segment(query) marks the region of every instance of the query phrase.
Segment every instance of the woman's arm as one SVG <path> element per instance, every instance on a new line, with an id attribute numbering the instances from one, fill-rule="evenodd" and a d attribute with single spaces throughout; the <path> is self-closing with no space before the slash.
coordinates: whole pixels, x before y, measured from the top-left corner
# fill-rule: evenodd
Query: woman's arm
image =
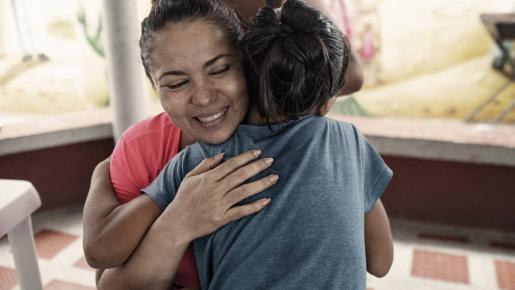
<path id="1" fill-rule="evenodd" d="M 97 275 L 97 289 L 169 289 L 172 283 L 180 262 L 190 242 L 187 238 L 174 234 L 180 231 L 172 214 L 163 213 L 153 224 L 129 260 L 124 264 L 115 268 L 107 269 Z"/>
<path id="2" fill-rule="evenodd" d="M 388 273 L 393 261 L 393 240 L 391 234 L 389 222 L 386 212 L 380 200 L 377 201 L 372 210 L 365 215 L 365 241 L 366 253 L 367 271 L 371 274 L 377 277 L 383 277 Z"/>
<path id="3" fill-rule="evenodd" d="M 95 268 L 107 268 L 120 265 L 127 260 L 127 259 L 134 250 L 152 223 L 159 215 L 162 211 L 146 196 L 142 195 L 127 203 L 120 205 L 114 194 L 111 184 L 109 173 L 109 158 L 98 164 L 92 175 L 91 185 L 85 205 L 83 215 L 83 245 L 86 259 L 89 265 Z"/>
<path id="4" fill-rule="evenodd" d="M 141 242 L 128 261 L 124 264 L 114 269 L 107 269 L 98 276 L 98 289 L 168 289 L 172 282 L 181 258 L 190 242 L 195 239 L 210 233 L 230 222 L 258 211 L 267 205 L 269 200 L 261 199 L 252 203 L 240 206 L 233 206 L 246 198 L 262 191 L 274 184 L 277 180 L 274 176 L 269 176 L 247 184 L 240 185 L 246 180 L 270 166 L 270 160 L 264 159 L 254 161 L 258 156 L 255 151 L 249 151 L 228 160 L 220 165 L 222 154 L 205 160 L 184 178 L 173 201 L 157 219 L 150 228 Z"/>

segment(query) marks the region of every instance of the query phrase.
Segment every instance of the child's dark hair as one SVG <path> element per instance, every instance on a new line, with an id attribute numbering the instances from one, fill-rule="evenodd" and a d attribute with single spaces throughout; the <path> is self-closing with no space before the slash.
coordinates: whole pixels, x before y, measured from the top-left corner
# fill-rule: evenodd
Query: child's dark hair
<path id="1" fill-rule="evenodd" d="M 259 114 L 269 122 L 277 117 L 290 119 L 311 113 L 317 113 L 323 105 L 343 87 L 345 73 L 349 60 L 350 50 L 347 40 L 334 24 L 318 11 L 299 0 L 287 0 L 280 11 L 265 7 L 261 8 L 255 18 L 248 33 L 244 37 L 241 45 L 244 53 L 249 89 L 252 104 L 257 108 Z"/>
<path id="2" fill-rule="evenodd" d="M 222 29 L 226 34 L 235 47 L 239 47 L 240 42 L 243 36 L 243 30 L 239 18 L 235 12 L 222 1 L 214 0 L 151 0 L 152 7 L 148 16 L 142 21 L 140 44 L 142 62 L 147 76 L 152 83 L 151 72 L 151 55 L 153 47 L 153 40 L 155 33 L 163 29 L 168 25 L 172 23 L 178 23 L 183 21 L 206 20 Z"/>

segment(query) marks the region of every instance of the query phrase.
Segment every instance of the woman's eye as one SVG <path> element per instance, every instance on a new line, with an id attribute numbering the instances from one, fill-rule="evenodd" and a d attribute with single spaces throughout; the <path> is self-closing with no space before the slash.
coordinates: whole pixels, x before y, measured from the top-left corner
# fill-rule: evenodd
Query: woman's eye
<path id="1" fill-rule="evenodd" d="M 168 88 L 173 90 L 176 89 L 180 88 L 188 83 L 188 82 L 189 81 L 186 80 L 182 81 L 170 83 L 166 85 L 164 85 Z"/>
<path id="2" fill-rule="evenodd" d="M 224 65 L 216 69 L 212 72 L 211 71 L 211 75 L 216 75 L 221 74 L 228 71 L 230 69 L 231 65 L 227 64 L 228 65 Z"/>

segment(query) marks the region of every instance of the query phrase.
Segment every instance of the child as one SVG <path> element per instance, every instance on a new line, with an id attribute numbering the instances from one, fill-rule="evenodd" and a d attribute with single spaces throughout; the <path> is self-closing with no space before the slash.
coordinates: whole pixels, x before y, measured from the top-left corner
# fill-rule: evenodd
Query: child
<path id="1" fill-rule="evenodd" d="M 230 139 L 219 145 L 196 143 L 181 152 L 169 162 L 152 184 L 143 190 L 163 210 L 172 202 L 183 177 L 205 158 L 224 152 L 226 159 L 246 150 L 260 149 L 263 156 L 274 157 L 273 165 L 250 180 L 273 174 L 280 177 L 274 186 L 244 201 L 245 203 L 264 198 L 271 198 L 271 204 L 259 213 L 228 224 L 214 233 L 193 241 L 201 289 L 365 289 L 367 270 L 377 276 L 385 276 L 392 262 L 393 249 L 388 220 L 379 198 L 391 179 L 392 173 L 375 150 L 352 125 L 322 117 L 334 102 L 333 96 L 343 85 L 344 79 L 341 72 L 345 70 L 349 59 L 349 47 L 344 37 L 329 20 L 301 0 L 287 0 L 280 11 L 264 7 L 258 13 L 251 28 L 242 41 L 248 77 L 249 92 L 258 92 L 251 96 L 247 124 L 241 124 Z"/>

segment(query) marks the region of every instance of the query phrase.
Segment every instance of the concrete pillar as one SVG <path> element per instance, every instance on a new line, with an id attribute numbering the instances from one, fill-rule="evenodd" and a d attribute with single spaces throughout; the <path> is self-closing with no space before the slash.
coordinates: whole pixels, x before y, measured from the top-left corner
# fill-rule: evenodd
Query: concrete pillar
<path id="1" fill-rule="evenodd" d="M 132 124 L 144 118 L 145 114 L 144 80 L 140 56 L 140 52 L 138 43 L 140 34 L 139 25 L 137 15 L 137 0 L 102 0 L 103 4 L 103 21 L 105 32 L 105 53 L 107 62 L 110 103 L 114 114 L 113 121 L 113 131 L 115 139 L 118 140 L 122 133 L 126 129 Z"/>

